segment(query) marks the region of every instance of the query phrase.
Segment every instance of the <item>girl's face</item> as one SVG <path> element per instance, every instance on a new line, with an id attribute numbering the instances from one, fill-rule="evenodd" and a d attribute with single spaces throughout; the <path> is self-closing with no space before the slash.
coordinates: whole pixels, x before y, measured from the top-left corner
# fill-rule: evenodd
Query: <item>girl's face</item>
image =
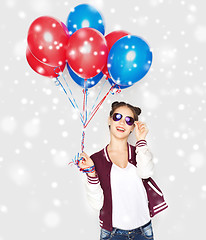
<path id="1" fill-rule="evenodd" d="M 131 109 L 126 106 L 122 106 L 118 108 L 114 111 L 114 112 L 112 117 L 109 117 L 110 133 L 116 137 L 119 138 L 123 139 L 128 137 L 131 131 L 133 131 L 134 127 L 134 124 L 130 125 L 128 125 L 127 121 L 131 119 L 129 118 L 128 118 L 125 120 L 126 117 L 132 117 L 134 120 L 134 115 Z M 117 119 L 113 120 L 113 116 L 117 113 L 122 114 L 117 116 L 120 116 L 120 119 L 118 121 Z M 130 120 L 129 123 L 131 122 Z"/>

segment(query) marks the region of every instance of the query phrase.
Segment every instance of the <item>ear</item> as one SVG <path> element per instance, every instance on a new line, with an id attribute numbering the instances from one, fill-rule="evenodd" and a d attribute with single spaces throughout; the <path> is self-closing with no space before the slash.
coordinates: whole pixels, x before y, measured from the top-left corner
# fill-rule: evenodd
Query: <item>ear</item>
<path id="1" fill-rule="evenodd" d="M 110 127 L 111 123 L 111 117 L 108 117 L 108 124 Z"/>

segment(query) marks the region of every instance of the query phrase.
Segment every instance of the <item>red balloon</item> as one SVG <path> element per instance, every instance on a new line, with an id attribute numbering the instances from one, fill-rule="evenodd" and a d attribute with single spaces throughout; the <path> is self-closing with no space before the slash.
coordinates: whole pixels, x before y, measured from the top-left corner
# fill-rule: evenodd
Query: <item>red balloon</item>
<path id="1" fill-rule="evenodd" d="M 130 33 L 127 32 L 122 30 L 116 30 L 118 31 L 114 31 L 105 36 L 105 37 L 107 44 L 109 52 L 110 50 L 116 41 L 117 41 L 121 38 L 130 34 Z M 108 71 L 107 65 L 106 63 L 102 71 L 104 75 L 105 74 L 108 78 L 111 78 Z"/>
<path id="2" fill-rule="evenodd" d="M 63 72 L 63 71 L 65 67 L 66 62 L 65 62 L 59 67 L 50 65 L 41 61 L 33 55 L 33 54 L 30 50 L 28 46 L 27 45 L 26 56 L 27 60 L 31 68 L 36 72 L 41 75 L 48 77 L 56 77 L 59 75 L 55 73 Z"/>
<path id="3" fill-rule="evenodd" d="M 46 16 L 42 16 L 33 21 L 28 31 L 28 35 L 27 39 L 29 48 L 33 55 L 43 62 L 49 64 L 53 66 L 57 66 L 61 65 L 65 62 L 66 58 L 66 48 L 68 43 L 69 35 L 68 31 L 66 27 L 63 23 L 56 19 L 52 17 Z"/>
<path id="4" fill-rule="evenodd" d="M 91 78 L 95 76 L 101 72 L 107 61 L 108 54 L 108 50 L 104 36 L 98 31 L 92 28 L 82 28 L 73 33 L 69 40 L 68 45 L 66 57 L 69 65 L 76 74 L 82 78 L 86 79 Z"/>

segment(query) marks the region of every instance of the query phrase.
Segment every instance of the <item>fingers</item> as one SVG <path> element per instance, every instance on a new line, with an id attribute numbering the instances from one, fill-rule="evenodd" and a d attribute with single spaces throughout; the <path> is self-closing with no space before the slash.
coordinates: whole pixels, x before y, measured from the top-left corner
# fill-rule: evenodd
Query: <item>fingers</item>
<path id="1" fill-rule="evenodd" d="M 148 128 L 146 124 L 146 123 L 139 121 L 135 121 L 135 125 L 138 129 L 143 130 L 147 130 L 148 132 Z"/>
<path id="2" fill-rule="evenodd" d="M 79 162 L 79 166 L 82 168 L 83 168 L 87 167 L 91 165 L 92 167 L 93 163 L 89 156 L 84 152 L 83 151 L 80 155 L 79 159 L 78 157 Z"/>
<path id="3" fill-rule="evenodd" d="M 86 160 L 84 158 L 80 157 L 79 160 L 78 166 L 81 168 L 85 168 L 86 166 Z"/>
<path id="4" fill-rule="evenodd" d="M 79 156 L 78 160 L 79 160 L 78 166 L 79 164 L 80 168 L 81 166 L 85 165 L 86 159 L 86 154 L 85 153 L 81 153 Z"/>
<path id="5" fill-rule="evenodd" d="M 84 152 L 83 151 L 80 155 L 80 158 L 82 158 L 86 160 L 90 157 Z"/>
<path id="6" fill-rule="evenodd" d="M 91 167 L 95 166 L 94 165 L 94 163 L 90 157 L 84 152 L 82 152 L 79 156 L 78 161 L 77 159 L 77 164 L 81 171 L 83 171 L 88 168 Z"/>
<path id="7" fill-rule="evenodd" d="M 139 121 L 135 121 L 135 125 L 137 125 L 139 127 L 146 127 L 146 123 L 141 122 Z"/>

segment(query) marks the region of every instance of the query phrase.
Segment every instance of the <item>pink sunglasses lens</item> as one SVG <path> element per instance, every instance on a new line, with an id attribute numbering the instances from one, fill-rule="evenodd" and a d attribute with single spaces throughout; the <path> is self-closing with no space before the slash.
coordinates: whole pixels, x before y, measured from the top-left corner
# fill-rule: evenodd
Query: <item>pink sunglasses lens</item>
<path id="1" fill-rule="evenodd" d="M 126 123 L 130 126 L 134 124 L 134 119 L 131 117 L 127 116 L 125 119 Z"/>

